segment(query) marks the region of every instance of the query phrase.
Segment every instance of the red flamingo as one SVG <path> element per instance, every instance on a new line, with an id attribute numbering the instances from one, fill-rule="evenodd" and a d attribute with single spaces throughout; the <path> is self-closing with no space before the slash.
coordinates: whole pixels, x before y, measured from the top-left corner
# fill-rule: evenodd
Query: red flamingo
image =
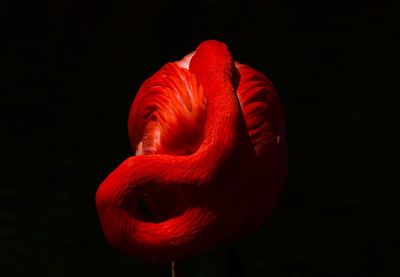
<path id="1" fill-rule="evenodd" d="M 96 194 L 96 206 L 105 236 L 111 245 L 142 260 L 153 262 L 170 262 L 201 253 L 221 243 L 228 243 L 260 227 L 275 204 L 285 178 L 287 167 L 286 143 L 284 136 L 284 115 L 280 100 L 270 80 L 252 68 L 234 61 L 226 45 L 214 40 L 202 42 L 195 51 L 179 61 L 168 63 L 144 83 L 139 90 L 130 110 L 128 128 L 132 147 L 136 154 L 123 162 L 103 181 Z"/>

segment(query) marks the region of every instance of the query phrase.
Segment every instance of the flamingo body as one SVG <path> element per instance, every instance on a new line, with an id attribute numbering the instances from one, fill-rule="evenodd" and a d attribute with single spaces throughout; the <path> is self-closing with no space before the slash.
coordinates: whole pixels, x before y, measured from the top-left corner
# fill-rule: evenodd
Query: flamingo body
<path id="1" fill-rule="evenodd" d="M 122 162 L 101 184 L 96 194 L 96 205 L 101 224 L 107 240 L 115 247 L 140 259 L 152 262 L 170 262 L 201 253 L 221 243 L 228 243 L 258 228 L 270 213 L 276 202 L 286 175 L 287 163 L 283 108 L 274 87 L 266 77 L 252 68 L 234 61 L 226 45 L 217 41 L 204 41 L 195 51 L 179 61 L 167 64 L 142 84 L 136 96 L 129 113 L 128 132 L 135 155 Z"/>

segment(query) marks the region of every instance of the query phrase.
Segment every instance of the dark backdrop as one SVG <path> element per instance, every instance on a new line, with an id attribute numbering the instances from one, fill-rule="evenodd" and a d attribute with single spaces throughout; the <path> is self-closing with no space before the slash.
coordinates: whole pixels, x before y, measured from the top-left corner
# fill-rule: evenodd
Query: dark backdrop
<path id="1" fill-rule="evenodd" d="M 393 36 L 396 14 L 378 1 L 364 1 L 364 6 L 341 8 L 323 1 L 239 1 L 207 0 L 190 5 L 185 1 L 132 1 L 128 3 L 58 0 L 51 3 L 39 2 L 2 4 L 1 15 L 6 21 L 2 35 L 7 48 L 2 54 L 6 71 L 3 75 L 2 128 L 2 174 L 0 190 L 0 276 L 70 276 L 83 273 L 98 276 L 169 276 L 168 267 L 148 265 L 116 251 L 105 242 L 94 207 L 94 197 L 97 187 L 110 171 L 131 154 L 127 134 L 127 115 L 135 94 L 142 82 L 167 62 L 176 60 L 193 50 L 204 39 L 219 39 L 228 44 L 235 59 L 253 66 L 268 76 L 278 88 L 286 110 L 289 152 L 289 177 L 279 204 L 271 218 L 259 232 L 238 242 L 236 246 L 247 276 L 392 276 L 390 242 L 382 224 L 389 217 L 390 203 L 376 196 L 376 183 L 363 177 L 371 168 L 366 159 L 377 151 L 364 128 L 377 123 L 368 119 L 371 107 L 367 100 L 375 99 L 379 90 L 386 89 L 381 70 L 391 63 Z M 185 276 L 223 276 L 227 265 L 227 252 L 221 247 L 184 263 Z"/>

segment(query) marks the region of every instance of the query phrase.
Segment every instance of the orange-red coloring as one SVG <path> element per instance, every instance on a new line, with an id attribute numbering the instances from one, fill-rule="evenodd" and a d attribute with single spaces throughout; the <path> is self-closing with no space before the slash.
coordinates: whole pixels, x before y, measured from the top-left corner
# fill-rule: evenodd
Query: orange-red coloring
<path id="1" fill-rule="evenodd" d="M 152 262 L 170 262 L 201 253 L 221 243 L 228 243 L 260 227 L 270 213 L 276 202 L 287 172 L 287 154 L 285 138 L 283 107 L 270 80 L 252 68 L 234 61 L 226 45 L 217 41 L 205 41 L 193 52 L 180 61 L 168 63 L 141 85 L 131 108 L 128 126 L 130 141 L 135 154 L 123 162 L 101 183 L 96 195 L 96 206 L 105 236 L 113 246 L 140 259 Z"/>

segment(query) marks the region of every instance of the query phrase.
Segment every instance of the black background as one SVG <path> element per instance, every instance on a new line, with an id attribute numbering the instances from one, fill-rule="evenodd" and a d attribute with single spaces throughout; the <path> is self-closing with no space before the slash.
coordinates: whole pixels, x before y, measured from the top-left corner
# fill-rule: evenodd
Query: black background
<path id="1" fill-rule="evenodd" d="M 385 222 L 390 219 L 391 203 L 377 193 L 380 184 L 364 175 L 373 168 L 366 160 L 380 149 L 370 139 L 370 133 L 379 132 L 379 122 L 370 119 L 381 91 L 390 89 L 383 69 L 394 68 L 394 31 L 398 20 L 395 12 L 380 1 L 365 1 L 361 6 L 344 8 L 322 1 L 228 1 L 217 0 L 199 1 L 191 5 L 184 1 L 132 1 L 128 3 L 60 0 L 51 2 L 9 3 L 2 4 L 1 17 L 6 19 L 2 36 L 7 50 L 2 53 L 3 76 L 2 127 L 2 176 L 0 190 L 0 276 L 70 276 L 74 274 L 92 274 L 98 276 L 169 276 L 168 266 L 156 266 L 143 263 L 116 251 L 105 242 L 94 207 L 94 197 L 97 187 L 110 171 L 131 154 L 127 133 L 127 116 L 132 101 L 141 83 L 167 62 L 179 59 L 191 51 L 204 39 L 218 39 L 228 44 L 236 60 L 251 65 L 267 75 L 278 89 L 286 110 L 289 152 L 289 177 L 279 204 L 271 218 L 259 232 L 238 242 L 236 246 L 247 276 L 394 276 L 394 259 L 391 255 L 391 238 L 386 231 Z M 224 276 L 227 266 L 227 255 L 223 246 L 183 263 L 184 276 Z"/>

